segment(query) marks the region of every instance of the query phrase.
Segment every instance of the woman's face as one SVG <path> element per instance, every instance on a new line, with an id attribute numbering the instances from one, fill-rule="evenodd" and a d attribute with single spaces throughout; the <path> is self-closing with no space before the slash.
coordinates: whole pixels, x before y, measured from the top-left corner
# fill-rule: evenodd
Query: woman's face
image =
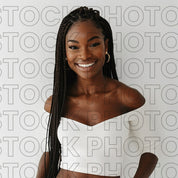
<path id="1" fill-rule="evenodd" d="M 97 75 L 103 75 L 103 66 L 105 62 L 105 54 L 108 48 L 108 40 L 104 40 L 104 36 L 102 33 L 101 29 L 95 27 L 95 25 L 90 21 L 86 21 L 82 22 L 78 22 L 71 26 L 66 36 L 66 55 L 69 67 L 80 77 L 84 79 L 87 79 L 95 77 Z"/>

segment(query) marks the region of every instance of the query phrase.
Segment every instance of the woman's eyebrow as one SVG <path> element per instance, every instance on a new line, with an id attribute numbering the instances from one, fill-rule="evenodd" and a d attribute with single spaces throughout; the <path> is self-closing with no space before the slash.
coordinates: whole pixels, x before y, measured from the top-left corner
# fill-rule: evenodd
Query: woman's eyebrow
<path id="1" fill-rule="evenodd" d="M 102 37 L 96 36 L 91 37 L 88 41 L 88 42 L 94 40 L 92 39 L 97 39 Z"/>
<path id="2" fill-rule="evenodd" d="M 68 40 L 67 42 L 80 43 L 78 41 L 74 40 Z"/>
<path id="3" fill-rule="evenodd" d="M 95 39 L 102 38 L 98 36 L 95 36 L 91 37 L 91 38 L 87 40 L 87 42 L 91 41 Z M 80 43 L 76 40 L 68 40 L 67 42 Z"/>

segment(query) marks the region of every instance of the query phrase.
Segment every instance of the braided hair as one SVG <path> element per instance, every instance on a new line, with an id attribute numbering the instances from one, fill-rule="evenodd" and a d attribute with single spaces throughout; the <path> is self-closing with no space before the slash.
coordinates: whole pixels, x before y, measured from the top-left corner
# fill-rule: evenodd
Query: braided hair
<path id="1" fill-rule="evenodd" d="M 48 172 L 45 166 L 45 178 L 55 178 L 60 170 L 61 154 L 61 145 L 57 137 L 57 129 L 60 123 L 61 118 L 64 104 L 68 89 L 70 89 L 77 77 L 76 73 L 70 69 L 66 60 L 65 61 L 66 56 L 65 39 L 67 33 L 73 24 L 77 22 L 90 21 L 98 28 L 102 30 L 102 34 L 104 35 L 104 40 L 108 39 L 108 52 L 110 55 L 110 59 L 109 63 L 105 63 L 103 67 L 103 74 L 104 76 L 118 80 L 117 73 L 115 67 L 114 55 L 113 50 L 113 41 L 112 32 L 111 28 L 109 24 L 104 18 L 100 16 L 99 11 L 83 6 L 85 7 L 80 7 L 76 9 L 71 12 L 65 17 L 63 19 L 60 26 L 58 31 L 56 43 L 55 58 L 54 78 L 53 87 L 53 91 L 51 107 L 47 128 L 47 132 L 45 152 L 46 152 L 48 147 L 49 155 L 49 165 Z"/>

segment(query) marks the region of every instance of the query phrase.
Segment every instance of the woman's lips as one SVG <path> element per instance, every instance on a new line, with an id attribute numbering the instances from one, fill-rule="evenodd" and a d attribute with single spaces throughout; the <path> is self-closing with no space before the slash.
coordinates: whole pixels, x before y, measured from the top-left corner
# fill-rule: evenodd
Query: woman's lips
<path id="1" fill-rule="evenodd" d="M 91 69 L 95 66 L 96 60 L 95 62 L 87 63 L 76 63 L 77 68 L 81 70 L 82 71 L 88 71 L 93 70 Z"/>

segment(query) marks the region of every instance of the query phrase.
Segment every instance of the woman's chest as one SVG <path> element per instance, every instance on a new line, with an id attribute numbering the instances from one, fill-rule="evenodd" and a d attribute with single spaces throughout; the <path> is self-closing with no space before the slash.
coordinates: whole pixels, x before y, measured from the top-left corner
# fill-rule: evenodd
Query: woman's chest
<path id="1" fill-rule="evenodd" d="M 62 115 L 63 116 L 77 121 L 87 125 L 94 125 L 104 121 L 111 118 L 115 117 L 124 113 L 128 111 L 127 110 L 125 107 L 123 107 L 121 102 L 116 99 L 114 101 L 113 97 L 102 96 L 98 97 L 94 96 L 96 97 L 86 97 L 66 100 L 65 104 L 64 105 L 64 109 Z"/>

